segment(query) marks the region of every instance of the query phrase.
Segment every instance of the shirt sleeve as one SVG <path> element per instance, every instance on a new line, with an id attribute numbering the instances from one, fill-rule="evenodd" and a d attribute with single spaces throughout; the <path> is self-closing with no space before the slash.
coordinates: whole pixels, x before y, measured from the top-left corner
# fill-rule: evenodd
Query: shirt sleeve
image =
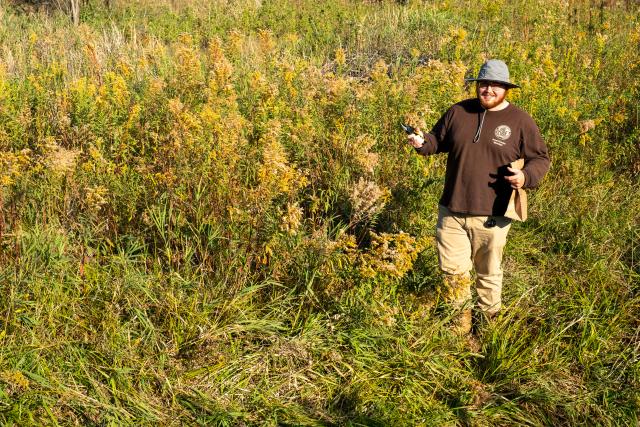
<path id="1" fill-rule="evenodd" d="M 547 172 L 550 166 L 550 160 L 547 147 L 544 142 L 539 129 L 533 120 L 530 117 L 524 128 L 521 137 L 521 148 L 522 156 L 525 160 L 525 164 L 522 170 L 525 176 L 525 181 L 524 188 L 533 188 L 537 186 Z"/>
<path id="2" fill-rule="evenodd" d="M 417 152 L 422 155 L 429 155 L 442 152 L 448 152 L 450 149 L 450 144 L 448 138 L 448 134 L 452 117 L 455 109 L 452 107 L 439 119 L 430 132 L 424 135 L 425 141 L 421 148 L 416 148 Z"/>

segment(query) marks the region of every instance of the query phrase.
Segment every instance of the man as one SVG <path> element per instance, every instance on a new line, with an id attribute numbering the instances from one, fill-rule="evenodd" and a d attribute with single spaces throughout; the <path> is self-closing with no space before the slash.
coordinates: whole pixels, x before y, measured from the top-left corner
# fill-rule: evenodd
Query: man
<path id="1" fill-rule="evenodd" d="M 550 162 L 547 149 L 536 124 L 528 114 L 506 100 L 507 90 L 520 87 L 511 83 L 507 66 L 503 61 L 492 59 L 483 64 L 476 79 L 465 79 L 476 82 L 476 97 L 453 105 L 440 119 L 428 134 L 409 134 L 408 141 L 419 154 L 426 155 L 443 152 L 448 154 L 444 190 L 440 200 L 436 236 L 440 267 L 445 277 L 445 296 L 460 311 L 455 321 L 455 330 L 463 335 L 471 330 L 471 269 L 475 268 L 478 308 L 490 318 L 500 310 L 503 273 L 501 266 L 503 250 L 511 220 L 504 215 L 513 192 L 519 189 L 536 187 L 549 168 Z M 510 165 L 518 159 L 524 159 L 524 167 L 520 170 Z"/>

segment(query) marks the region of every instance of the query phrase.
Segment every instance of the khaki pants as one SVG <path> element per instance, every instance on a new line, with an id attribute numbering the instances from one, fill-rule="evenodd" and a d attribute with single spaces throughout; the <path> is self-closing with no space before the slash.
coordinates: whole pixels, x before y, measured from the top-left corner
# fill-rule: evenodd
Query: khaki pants
<path id="1" fill-rule="evenodd" d="M 493 314 L 500 310 L 503 273 L 501 266 L 503 250 L 511 223 L 510 219 L 500 216 L 493 217 L 459 214 L 452 212 L 444 206 L 439 206 L 439 213 L 436 234 L 440 268 L 445 273 L 445 293 L 448 300 L 458 308 L 470 303 L 471 297 L 471 269 L 474 268 L 476 273 L 476 288 L 478 296 L 478 305 L 481 310 L 489 314 Z M 487 227 L 487 221 L 491 219 L 495 220 L 496 225 L 492 227 Z"/>

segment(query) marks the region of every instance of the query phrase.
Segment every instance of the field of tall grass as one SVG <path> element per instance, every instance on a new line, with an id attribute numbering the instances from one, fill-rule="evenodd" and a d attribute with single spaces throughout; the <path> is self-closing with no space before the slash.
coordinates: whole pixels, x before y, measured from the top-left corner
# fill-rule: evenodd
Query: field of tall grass
<path id="1" fill-rule="evenodd" d="M 637 2 L 486 0 L 401 1 L 202 0 L 90 3 L 83 7 L 78 27 L 56 9 L 0 0 L 0 423 L 4 425 L 408 425 L 637 425 L 640 417 L 640 10 Z M 451 312 L 441 299 L 434 235 L 445 157 L 416 157 L 398 126 L 403 121 L 428 129 L 451 104 L 474 94 L 462 81 L 493 56 L 506 61 L 519 88 L 508 98 L 534 116 L 549 147 L 553 166 L 540 187 L 530 193 L 530 219 L 512 227 L 505 255 L 504 311 L 495 322 L 477 327 L 477 346 L 450 331 Z"/>

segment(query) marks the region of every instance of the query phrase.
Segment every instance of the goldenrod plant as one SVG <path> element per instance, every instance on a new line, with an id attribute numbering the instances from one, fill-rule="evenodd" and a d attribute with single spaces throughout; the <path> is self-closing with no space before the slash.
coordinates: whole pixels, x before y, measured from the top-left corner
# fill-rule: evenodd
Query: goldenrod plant
<path id="1" fill-rule="evenodd" d="M 405 1 L 184 0 L 84 2 L 76 26 L 57 9 L 0 0 L 0 425 L 637 425 L 640 411 L 639 129 L 640 69 L 640 12 L 636 1 L 483 0 Z M 505 255 L 504 311 L 492 321 L 478 321 L 473 344 L 452 329 L 458 312 L 445 303 L 433 237 L 445 158 L 414 156 L 399 123 L 428 130 L 448 106 L 473 94 L 463 81 L 487 58 L 504 58 L 520 88 L 508 98 L 534 116 L 550 149 L 552 167 L 541 187 L 529 193 L 529 220 L 514 225 Z"/>

